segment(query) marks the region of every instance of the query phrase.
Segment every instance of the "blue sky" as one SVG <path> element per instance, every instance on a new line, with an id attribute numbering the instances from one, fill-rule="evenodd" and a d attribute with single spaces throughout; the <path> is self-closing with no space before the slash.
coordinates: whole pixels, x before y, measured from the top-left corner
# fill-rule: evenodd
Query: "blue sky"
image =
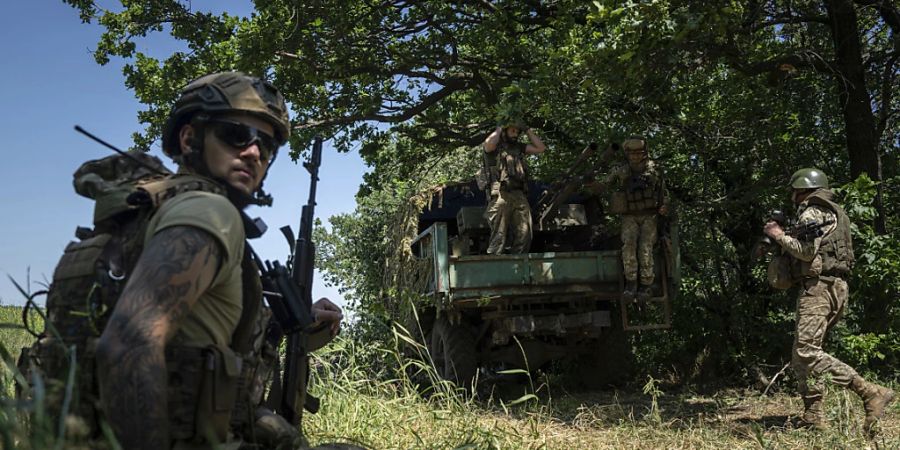
<path id="1" fill-rule="evenodd" d="M 22 297 L 7 278 L 7 273 L 24 285 L 30 268 L 32 291 L 41 289 L 41 283 L 51 278 L 53 269 L 67 243 L 73 239 L 75 227 L 91 225 L 92 202 L 76 194 L 72 187 L 72 174 L 83 161 L 108 156 L 109 151 L 72 130 L 76 124 L 124 149 L 129 146 L 131 133 L 144 129 L 137 119 L 137 111 L 143 107 L 124 86 L 120 60 L 114 60 L 106 66 L 98 66 L 90 53 L 103 30 L 97 24 L 81 24 L 76 10 L 58 0 L 6 1 L 0 20 L 0 58 L 4 67 L 0 72 L 1 129 L 6 139 L 2 153 L 5 163 L 0 182 L 0 205 L 3 209 L 0 224 L 0 304 L 22 304 Z M 266 181 L 267 190 L 275 197 L 274 207 L 250 209 L 250 215 L 263 217 L 271 231 L 253 244 L 265 259 L 284 259 L 289 249 L 278 229 L 287 223 L 297 230 L 302 203 L 308 198 L 309 178 L 305 169 L 286 158 L 279 158 Z M 354 210 L 354 197 L 366 169 L 358 153 L 343 154 L 335 152 L 326 142 L 320 176 L 316 216 L 326 222 L 331 215 Z M 160 58 L 181 47 L 177 42 L 163 35 L 138 42 L 138 50 Z M 247 14 L 251 7 L 249 1 L 192 1 L 194 9 L 226 9 L 233 14 Z M 313 296 L 325 296 L 343 303 L 336 288 L 325 287 L 317 274 Z M 156 144 L 151 153 L 167 161 Z M 116 2 L 100 1 L 101 6 L 115 7 Z"/>

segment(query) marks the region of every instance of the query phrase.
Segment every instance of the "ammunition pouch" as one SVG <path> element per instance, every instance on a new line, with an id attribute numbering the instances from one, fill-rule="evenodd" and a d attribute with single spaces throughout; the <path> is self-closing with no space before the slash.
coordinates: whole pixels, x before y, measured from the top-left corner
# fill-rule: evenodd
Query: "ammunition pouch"
<path id="1" fill-rule="evenodd" d="M 609 211 L 614 214 L 655 214 L 659 208 L 662 195 L 661 191 L 662 187 L 654 178 L 647 174 L 633 174 L 622 180 L 618 190 L 612 193 L 610 200 Z"/>
<path id="2" fill-rule="evenodd" d="M 109 234 L 100 234 L 82 241 L 69 243 L 54 272 L 52 286 L 48 293 L 47 304 L 48 319 L 62 336 L 70 343 L 82 343 L 89 337 L 99 337 L 106 320 L 101 321 L 101 316 L 106 316 L 110 301 L 110 296 L 117 298 L 126 274 L 119 269 L 110 267 L 103 261 L 106 254 L 110 253 L 108 248 L 113 236 Z M 80 298 L 72 298 L 72 293 L 81 293 Z"/>
<path id="3" fill-rule="evenodd" d="M 794 278 L 792 275 L 792 258 L 788 255 L 782 254 L 773 257 L 768 266 L 767 271 L 767 282 L 774 288 L 784 290 L 789 289 L 794 283 Z"/>
<path id="4" fill-rule="evenodd" d="M 260 401 L 254 401 L 253 392 L 257 374 L 260 368 L 261 362 L 259 358 L 254 358 L 244 357 L 242 366 L 236 389 L 236 399 L 231 417 L 230 426 L 231 430 L 236 432 L 243 437 L 249 438 L 253 436 L 253 432 L 250 428 L 254 420 L 254 410 Z"/>
<path id="5" fill-rule="evenodd" d="M 655 213 L 658 208 L 658 203 L 659 196 L 658 189 L 654 186 L 650 186 L 648 182 L 643 177 L 632 177 L 632 183 L 629 185 L 624 193 L 626 202 L 626 213 Z M 641 181 L 633 181 L 637 178 Z"/>
<path id="6" fill-rule="evenodd" d="M 830 199 L 830 195 L 822 191 L 816 191 L 806 200 L 809 204 L 827 208 L 837 216 L 837 224 L 834 230 L 824 236 L 821 241 L 818 256 L 821 256 L 821 269 L 816 275 L 824 275 L 845 278 L 850 274 L 855 262 L 855 258 L 852 246 L 852 239 L 849 219 L 842 207 Z"/>
<path id="7" fill-rule="evenodd" d="M 616 191 L 611 194 L 609 206 L 609 212 L 613 214 L 624 214 L 628 210 L 626 194 L 623 192 Z"/>
<path id="8" fill-rule="evenodd" d="M 521 144 L 513 145 L 501 145 L 498 149 L 496 164 L 498 165 L 488 168 L 493 171 L 491 175 L 496 175 L 493 180 L 499 181 L 500 189 L 508 191 L 520 190 L 524 191 L 527 190 L 527 183 L 529 170 L 527 162 L 525 158 L 525 146 Z"/>
<path id="9" fill-rule="evenodd" d="M 822 275 L 823 271 L 823 259 L 820 255 L 816 255 L 812 261 L 804 261 L 795 259 L 792 268 L 792 273 L 796 279 L 803 278 L 813 278 Z"/>
<path id="10" fill-rule="evenodd" d="M 202 348 L 178 346 L 169 346 L 166 350 L 166 362 L 168 374 L 168 404 L 171 438 L 177 440 L 199 443 L 210 442 L 227 442 L 233 412 L 238 396 L 243 363 L 242 359 L 227 347 L 213 346 Z"/>
<path id="11" fill-rule="evenodd" d="M 846 278 L 851 272 L 854 260 L 852 247 L 848 246 L 846 239 L 823 239 L 820 249 L 820 253 L 822 257 L 822 274 L 842 278 Z"/>

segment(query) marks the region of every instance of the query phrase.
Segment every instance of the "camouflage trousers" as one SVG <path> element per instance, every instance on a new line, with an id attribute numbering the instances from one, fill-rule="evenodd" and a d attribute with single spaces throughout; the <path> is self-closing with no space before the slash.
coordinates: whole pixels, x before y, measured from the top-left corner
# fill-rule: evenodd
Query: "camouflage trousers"
<path id="1" fill-rule="evenodd" d="M 485 212 L 485 217 L 489 223 L 491 232 L 487 254 L 500 254 L 505 252 L 505 248 L 509 246 L 509 253 L 514 254 L 528 253 L 532 238 L 532 221 L 531 210 L 525 193 L 520 190 L 505 191 L 501 190 L 492 190 L 491 197 Z"/>
<path id="2" fill-rule="evenodd" d="M 805 398 L 821 397 L 824 392 L 824 379 L 828 378 L 837 385 L 848 387 L 857 373 L 853 368 L 824 351 L 822 345 L 828 332 L 841 318 L 848 300 L 849 292 L 847 283 L 840 278 L 820 277 L 804 281 L 797 302 L 795 338 L 792 353 L 792 366 L 798 380 L 800 394 Z"/>
<path id="3" fill-rule="evenodd" d="M 623 215 L 621 222 L 622 258 L 625 280 L 630 281 L 637 281 L 640 268 L 640 283 L 646 285 L 652 284 L 654 277 L 654 266 L 653 251 L 657 238 L 657 219 L 656 214 L 641 214 L 639 215 Z"/>

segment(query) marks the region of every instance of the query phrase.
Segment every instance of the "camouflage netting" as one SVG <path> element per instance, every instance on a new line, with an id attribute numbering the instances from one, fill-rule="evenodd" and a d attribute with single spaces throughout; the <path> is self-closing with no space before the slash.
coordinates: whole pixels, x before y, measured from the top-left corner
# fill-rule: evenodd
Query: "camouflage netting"
<path id="1" fill-rule="evenodd" d="M 419 232 L 419 215 L 430 206 L 436 194 L 439 196 L 443 186 L 435 186 L 426 189 L 412 196 L 396 213 L 392 221 L 393 225 L 385 237 L 388 253 L 385 262 L 383 285 L 388 290 L 405 290 L 415 292 L 423 292 L 433 269 L 428 259 L 419 258 L 414 255 L 412 249 L 412 244 Z"/>
<path id="2" fill-rule="evenodd" d="M 481 156 L 471 148 L 461 148 L 428 162 L 432 170 L 423 172 L 412 195 L 399 207 L 389 222 L 385 239 L 386 255 L 382 283 L 382 296 L 385 300 L 385 306 L 389 315 L 405 326 L 414 325 L 412 305 L 421 311 L 422 307 L 430 305 L 432 300 L 422 295 L 433 275 L 433 261 L 429 258 L 420 258 L 413 254 L 412 244 L 419 233 L 419 216 L 430 207 L 441 207 L 443 189 L 449 184 L 448 180 L 458 181 L 471 179 L 481 161 L 472 155 Z"/>

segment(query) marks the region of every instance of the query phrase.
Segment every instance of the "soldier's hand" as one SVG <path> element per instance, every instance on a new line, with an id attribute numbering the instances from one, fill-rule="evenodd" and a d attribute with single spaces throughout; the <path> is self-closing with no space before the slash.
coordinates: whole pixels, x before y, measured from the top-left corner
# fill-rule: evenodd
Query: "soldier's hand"
<path id="1" fill-rule="evenodd" d="M 661 205 L 658 210 L 658 214 L 662 216 L 667 216 L 668 214 L 668 206 L 664 204 L 665 205 Z"/>
<path id="2" fill-rule="evenodd" d="M 784 231 L 778 223 L 774 221 L 768 221 L 763 228 L 763 232 L 769 237 L 774 240 L 776 240 L 780 238 L 784 235 Z"/>
<path id="3" fill-rule="evenodd" d="M 315 322 L 321 323 L 330 322 L 331 333 L 333 337 L 338 333 L 343 316 L 341 308 L 339 307 L 328 299 L 324 297 L 316 301 L 312 306 L 312 311 Z"/>

